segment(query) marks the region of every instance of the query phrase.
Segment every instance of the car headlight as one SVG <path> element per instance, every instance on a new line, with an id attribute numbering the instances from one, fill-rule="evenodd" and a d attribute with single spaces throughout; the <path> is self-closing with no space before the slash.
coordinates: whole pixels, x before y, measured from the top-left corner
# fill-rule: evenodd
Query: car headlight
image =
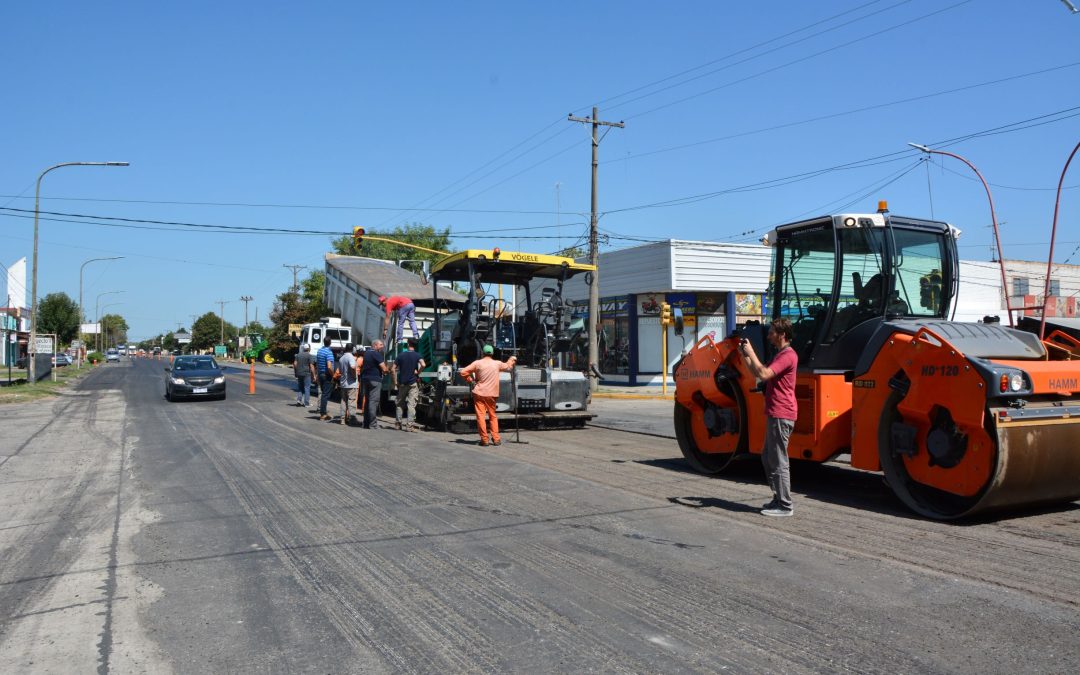
<path id="1" fill-rule="evenodd" d="M 185 382 L 183 378 L 175 377 L 173 377 L 172 380 L 173 384 L 178 384 L 183 385 Z"/>
<path id="2" fill-rule="evenodd" d="M 213 382 L 215 384 L 223 384 L 225 381 L 225 376 L 223 375 L 214 379 Z"/>

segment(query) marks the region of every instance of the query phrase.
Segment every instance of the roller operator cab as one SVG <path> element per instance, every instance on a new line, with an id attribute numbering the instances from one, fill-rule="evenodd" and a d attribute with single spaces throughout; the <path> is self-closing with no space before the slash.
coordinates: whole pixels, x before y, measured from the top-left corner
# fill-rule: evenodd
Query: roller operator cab
<path id="1" fill-rule="evenodd" d="M 515 369 L 502 373 L 497 408 L 501 422 L 537 428 L 580 427 L 595 415 L 589 412 L 590 388 L 586 373 L 556 368 L 560 355 L 570 351 L 573 341 L 570 310 L 562 296 L 564 283 L 575 276 L 594 272 L 595 267 L 558 256 L 488 249 L 463 251 L 440 260 L 432 268 L 429 281 L 434 295 L 435 316 L 430 326 L 422 334 L 417 348 L 428 367 L 421 375 L 418 415 L 422 422 L 436 428 L 460 432 L 476 429 L 470 386 L 458 371 L 482 356 L 483 345 L 494 347 L 494 358 L 505 362 L 511 355 L 518 357 Z M 451 285 L 468 294 L 466 304 L 455 310 L 439 299 L 439 291 Z M 392 347 L 386 357 L 392 363 L 397 346 Z"/>
<path id="2" fill-rule="evenodd" d="M 850 451 L 852 467 L 884 472 L 890 489 L 911 509 L 930 518 L 949 519 L 997 508 L 1048 502 L 1067 502 L 1080 497 L 1080 341 L 1060 331 L 1040 340 L 1036 334 L 994 324 L 952 322 L 948 319 L 958 285 L 957 229 L 946 223 L 889 215 L 885 212 L 826 216 L 777 227 L 764 240 L 775 252 L 769 299 L 772 318 L 788 317 L 795 332 L 792 345 L 799 357 L 796 391 L 798 418 L 788 446 L 791 458 L 823 462 Z M 740 339 L 748 338 L 766 363 L 774 355 L 765 337 L 769 326 L 750 322 L 719 343 L 703 337 L 676 366 L 675 432 L 686 459 L 697 471 L 718 473 L 738 454 L 760 454 L 764 440 L 764 395 L 736 351 Z"/>

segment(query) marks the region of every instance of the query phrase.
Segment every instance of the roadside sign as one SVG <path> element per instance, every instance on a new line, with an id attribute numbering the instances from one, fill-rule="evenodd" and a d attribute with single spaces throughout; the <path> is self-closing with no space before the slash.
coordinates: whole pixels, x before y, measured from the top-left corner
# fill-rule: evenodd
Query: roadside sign
<path id="1" fill-rule="evenodd" d="M 289 335 L 297 339 L 299 339 L 303 328 L 303 324 L 297 323 L 289 323 L 288 326 L 288 331 Z"/>
<path id="2" fill-rule="evenodd" d="M 224 345 L 214 345 L 214 352 L 215 356 L 227 356 L 227 347 Z"/>
<path id="3" fill-rule="evenodd" d="M 88 334 L 100 334 L 100 323 L 86 323 L 80 325 L 80 329 L 81 333 Z"/>
<path id="4" fill-rule="evenodd" d="M 53 338 L 50 336 L 36 336 L 35 341 L 35 354 L 53 354 Z"/>
<path id="5" fill-rule="evenodd" d="M 81 340 L 77 339 L 75 339 L 71 341 L 71 347 L 74 349 L 81 348 L 82 344 Z"/>
<path id="6" fill-rule="evenodd" d="M 174 332 L 174 338 L 178 344 L 189 344 L 191 341 L 191 334 L 186 332 Z"/>

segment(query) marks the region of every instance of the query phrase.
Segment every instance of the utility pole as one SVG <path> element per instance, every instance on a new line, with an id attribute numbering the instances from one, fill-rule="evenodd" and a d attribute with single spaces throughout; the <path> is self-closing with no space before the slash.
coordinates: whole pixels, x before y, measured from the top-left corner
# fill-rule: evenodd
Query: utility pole
<path id="1" fill-rule="evenodd" d="M 220 344 L 225 345 L 224 336 L 224 319 L 223 317 L 224 305 L 230 301 L 219 300 L 215 302 L 220 305 L 220 310 L 219 315 L 221 322 L 221 335 Z"/>
<path id="2" fill-rule="evenodd" d="M 568 121 L 590 124 L 592 128 L 592 174 L 591 209 L 589 248 L 590 264 L 596 268 L 592 275 L 589 293 L 589 313 L 588 336 L 589 344 L 588 367 L 591 375 L 599 361 L 598 348 L 598 331 L 600 322 L 599 301 L 599 264 L 598 241 L 598 146 L 603 137 L 598 137 L 598 128 L 602 126 L 620 128 L 625 128 L 624 122 L 610 122 L 598 120 L 598 108 L 593 106 L 591 118 L 583 118 L 568 114 Z M 597 378 L 589 377 L 591 391 L 596 391 L 598 387 Z"/>
<path id="3" fill-rule="evenodd" d="M 293 280 L 292 291 L 295 293 L 298 289 L 297 275 L 299 270 L 307 269 L 307 266 L 303 265 L 293 265 L 283 264 L 283 267 L 287 268 L 292 270 L 293 276 Z"/>
<path id="4" fill-rule="evenodd" d="M 246 341 L 246 348 L 251 349 L 250 340 L 250 336 L 248 328 L 248 303 L 253 300 L 252 296 L 243 295 L 238 299 L 244 303 L 244 333 Z"/>

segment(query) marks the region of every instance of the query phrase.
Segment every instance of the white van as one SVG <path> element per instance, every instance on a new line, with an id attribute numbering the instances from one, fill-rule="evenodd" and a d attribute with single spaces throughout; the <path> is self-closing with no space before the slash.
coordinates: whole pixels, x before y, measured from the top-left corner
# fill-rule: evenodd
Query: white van
<path id="1" fill-rule="evenodd" d="M 340 318 L 334 317 L 321 317 L 318 323 L 309 323 L 302 326 L 299 342 L 311 345 L 310 351 L 313 355 L 322 345 L 325 337 L 329 336 L 331 340 L 330 346 L 336 355 L 340 354 L 348 343 L 352 343 L 352 329 L 347 326 L 343 326 Z"/>

